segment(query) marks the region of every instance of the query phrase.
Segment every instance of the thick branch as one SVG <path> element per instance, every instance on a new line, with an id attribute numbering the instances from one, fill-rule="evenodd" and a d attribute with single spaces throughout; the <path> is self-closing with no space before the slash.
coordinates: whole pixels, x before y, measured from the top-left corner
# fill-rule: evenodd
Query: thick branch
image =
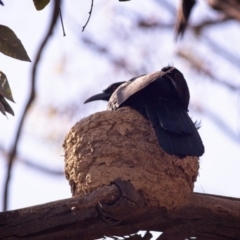
<path id="1" fill-rule="evenodd" d="M 95 239 L 105 236 L 130 234 L 145 229 L 165 232 L 159 239 L 184 239 L 181 237 L 187 237 L 194 236 L 198 239 L 226 239 L 231 237 L 231 239 L 239 239 L 240 233 L 240 200 L 232 198 L 210 195 L 193 193 L 189 197 L 184 205 L 171 211 L 166 211 L 164 208 L 148 207 L 144 202 L 141 194 L 133 189 L 132 185 L 117 179 L 116 183 L 110 186 L 105 186 L 95 191 L 83 198 L 75 198 L 67 199 L 18 210 L 6 212 L 0 214 L 0 239 L 9 238 L 46 239 Z M 176 236 L 173 238 L 168 236 Z"/>

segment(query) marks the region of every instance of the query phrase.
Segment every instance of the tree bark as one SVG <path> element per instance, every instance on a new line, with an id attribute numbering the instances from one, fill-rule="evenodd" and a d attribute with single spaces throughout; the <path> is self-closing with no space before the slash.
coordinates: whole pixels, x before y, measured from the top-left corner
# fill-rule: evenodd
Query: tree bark
<path id="1" fill-rule="evenodd" d="M 145 202 L 144 198 L 140 192 L 135 190 L 131 183 L 118 179 L 112 185 L 103 187 L 96 190 L 84 197 L 72 198 L 49 203 L 32 207 L 0 213 L 0 239 L 96 239 L 105 236 L 123 236 L 129 234 L 135 233 L 139 230 L 151 230 L 164 232 L 158 239 L 181 239 L 193 237 L 197 237 L 197 239 L 240 239 L 240 199 L 203 194 L 195 193 L 190 194 L 187 200 L 181 207 L 168 211 L 164 208 L 158 207 L 148 207 Z"/>

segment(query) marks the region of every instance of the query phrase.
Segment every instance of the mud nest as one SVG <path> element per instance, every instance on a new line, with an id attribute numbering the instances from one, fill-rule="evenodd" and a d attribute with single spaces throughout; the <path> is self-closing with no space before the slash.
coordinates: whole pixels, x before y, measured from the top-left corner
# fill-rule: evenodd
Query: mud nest
<path id="1" fill-rule="evenodd" d="M 159 147 L 154 131 L 151 126 L 150 122 L 137 112 L 127 107 L 114 111 L 105 111 L 94 114 L 76 123 L 67 135 L 63 145 L 65 152 L 65 174 L 70 184 L 73 196 L 83 196 L 104 185 L 108 185 L 118 178 L 131 182 L 135 188 L 141 192 L 146 199 L 146 203 L 150 206 L 158 206 L 170 209 L 181 205 L 192 190 L 198 174 L 199 164 L 197 157 L 188 157 L 181 159 L 167 154 Z"/>

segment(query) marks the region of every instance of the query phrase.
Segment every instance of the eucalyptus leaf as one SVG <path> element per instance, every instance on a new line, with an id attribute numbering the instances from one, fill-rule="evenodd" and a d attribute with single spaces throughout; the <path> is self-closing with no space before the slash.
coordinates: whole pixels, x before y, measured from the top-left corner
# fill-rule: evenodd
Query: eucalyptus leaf
<path id="1" fill-rule="evenodd" d="M 30 58 L 28 56 L 26 51 L 21 42 L 17 37 L 15 33 L 9 28 L 7 26 L 1 25 L 0 26 L 0 52 L 1 52 L 6 55 L 23 61 L 27 61 L 31 62 Z"/>
<path id="2" fill-rule="evenodd" d="M 1 105 L 5 108 L 3 109 L 10 114 L 14 116 L 14 113 L 11 107 L 4 98 L 3 96 L 0 96 L 0 101 Z M 5 116 L 6 114 L 4 111 L 4 114 L 1 110 L 0 108 L 0 110 Z"/>
<path id="3" fill-rule="evenodd" d="M 0 73 L 0 95 L 1 95 L 11 101 L 14 102 L 14 101 L 10 87 L 6 76 L 1 70 Z"/>
<path id="4" fill-rule="evenodd" d="M 6 116 L 6 113 L 3 105 L 0 100 L 0 112 L 4 115 Z"/>
<path id="5" fill-rule="evenodd" d="M 44 7 L 45 9 L 46 4 L 47 6 L 50 1 L 51 0 L 49 0 L 33 0 L 35 7 L 38 11 L 43 9 Z"/>

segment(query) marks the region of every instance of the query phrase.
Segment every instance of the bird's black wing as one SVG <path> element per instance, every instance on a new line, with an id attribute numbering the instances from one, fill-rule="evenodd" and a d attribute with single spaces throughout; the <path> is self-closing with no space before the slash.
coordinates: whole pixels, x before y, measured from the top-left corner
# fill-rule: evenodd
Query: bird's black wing
<path id="1" fill-rule="evenodd" d="M 145 88 L 150 84 L 156 80 L 158 78 L 168 73 L 166 72 L 158 71 L 153 73 L 139 76 L 128 81 L 127 81 L 118 87 L 116 91 L 114 92 L 109 100 L 108 107 L 109 110 L 114 110 L 122 106 L 124 102 L 126 102 L 130 97 L 135 95 L 138 92 Z M 175 68 L 173 68 L 168 71 L 169 73 L 170 71 Z"/>
<path id="2" fill-rule="evenodd" d="M 161 104 L 157 108 L 151 104 L 145 103 L 144 104 L 147 117 L 150 121 L 153 127 L 159 144 L 164 151 L 172 155 L 176 155 L 180 157 L 191 156 L 201 156 L 204 152 L 204 147 L 202 141 L 196 128 L 194 124 L 188 115 L 186 111 L 182 108 L 177 107 L 172 104 L 166 102 Z"/>
<path id="3" fill-rule="evenodd" d="M 191 125 L 193 124 L 186 111 L 182 108 L 177 105 L 177 104 L 162 100 L 164 101 L 159 101 L 157 106 L 153 109 L 155 109 L 155 114 L 157 115 L 159 124 L 166 130 L 177 133 L 181 134 L 182 133 L 192 133 L 192 130 Z"/>

